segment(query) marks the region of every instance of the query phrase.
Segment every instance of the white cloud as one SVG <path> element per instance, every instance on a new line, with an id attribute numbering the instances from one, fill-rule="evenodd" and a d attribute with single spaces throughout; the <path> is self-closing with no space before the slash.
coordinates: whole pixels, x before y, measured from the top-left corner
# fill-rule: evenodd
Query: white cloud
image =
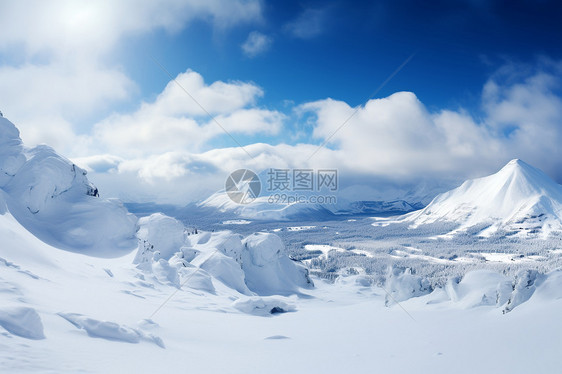
<path id="1" fill-rule="evenodd" d="M 202 76 L 196 72 L 188 69 L 185 73 L 179 74 L 174 81 L 169 82 L 161 94 L 159 94 L 154 104 L 145 109 L 159 113 L 163 113 L 176 116 L 184 115 L 189 116 L 204 116 L 208 113 L 213 115 L 220 114 L 225 114 L 249 105 L 255 104 L 258 98 L 263 97 L 263 91 L 258 86 L 248 83 L 236 81 L 228 82 L 216 81 L 209 85 L 206 85 Z M 188 96 L 193 96 L 194 100 Z"/>
<path id="2" fill-rule="evenodd" d="M 112 49 L 123 36 L 145 33 L 157 28 L 162 28 L 170 32 L 178 31 L 195 18 L 209 19 L 217 28 L 229 27 L 238 23 L 261 20 L 261 2 L 257 0 L 174 0 L 145 1 L 123 0 L 118 2 L 101 0 L 93 1 L 59 0 L 52 1 L 30 0 L 9 0 L 3 2 L 0 17 L 0 48 L 23 44 L 27 53 L 32 54 L 43 52 L 65 54 L 83 53 L 87 55 L 104 53 Z"/>
<path id="3" fill-rule="evenodd" d="M 300 109 L 315 112 L 317 120 L 313 135 L 321 139 L 331 138 L 330 142 L 337 152 L 342 154 L 343 164 L 354 171 L 392 177 L 408 178 L 425 174 L 433 175 L 454 172 L 456 167 L 467 160 L 472 160 L 477 156 L 476 152 L 487 148 L 487 143 L 492 141 L 485 128 L 478 126 L 470 119 L 458 113 L 446 112 L 431 114 L 412 92 L 398 92 L 386 98 L 371 100 L 353 114 L 357 108 L 350 108 L 346 103 L 329 99 L 303 105 Z M 471 167 L 475 168 L 481 165 L 472 163 Z M 346 125 L 337 130 L 347 120 Z M 488 156 L 481 153 L 477 157 Z"/>
<path id="4" fill-rule="evenodd" d="M 502 141 L 507 149 L 506 153 L 512 155 L 516 154 L 527 161 L 542 168 L 562 182 L 562 149 L 560 145 L 562 141 L 562 98 L 560 90 L 562 83 L 562 64 L 547 60 L 542 60 L 534 71 L 530 72 L 518 66 L 510 66 L 502 70 L 486 83 L 483 92 L 483 106 L 487 114 L 486 122 L 503 137 Z"/>
<path id="5" fill-rule="evenodd" d="M 251 58 L 263 53 L 269 49 L 273 41 L 271 37 L 268 36 L 257 31 L 252 31 L 248 36 L 246 40 L 241 46 L 242 50 L 247 56 Z"/>
<path id="6" fill-rule="evenodd" d="M 211 139 L 225 134 L 224 129 L 231 135 L 242 134 L 251 135 L 260 134 L 273 135 L 279 133 L 285 116 L 279 112 L 256 108 L 255 104 L 258 98 L 263 95 L 263 91 L 255 85 L 241 82 L 217 82 L 207 85 L 198 73 L 189 70 L 177 76 L 175 81 L 170 82 L 154 102 L 142 104 L 136 112 L 128 114 L 115 114 L 105 119 L 94 127 L 94 143 L 105 152 L 116 153 L 122 156 L 147 156 L 170 151 L 189 150 L 193 152 L 199 149 Z M 209 117 L 207 113 L 214 115 L 214 120 Z"/>
<path id="7" fill-rule="evenodd" d="M 18 67 L 0 66 L 0 101 L 6 116 L 17 122 L 23 138 L 27 144 L 47 143 L 64 151 L 70 151 L 70 145 L 75 143 L 75 128 L 70 124 L 95 112 L 108 109 L 108 103 L 122 102 L 128 98 L 130 94 L 136 90 L 136 85 L 124 74 L 117 70 L 98 67 L 93 64 L 74 61 L 42 65 L 26 64 Z"/>
<path id="8" fill-rule="evenodd" d="M 333 135 L 328 146 L 309 159 L 318 147 L 310 144 L 285 145 L 252 144 L 245 147 L 252 159 L 237 147 L 202 152 L 210 142 L 225 133 L 208 117 L 206 110 L 232 135 L 276 135 L 287 119 L 281 112 L 260 108 L 257 103 L 264 93 L 256 84 L 234 81 L 205 83 L 202 76 L 189 70 L 177 77 L 178 82 L 198 101 L 200 107 L 174 82 L 170 82 L 155 100 L 143 103 L 132 113 L 115 113 L 98 122 L 90 135 L 72 125 L 98 111 L 105 113 L 112 108 L 105 105 L 128 102 L 137 90 L 135 83 L 117 65 L 109 65 L 105 59 L 127 36 L 147 33 L 158 28 L 175 33 L 195 18 L 206 19 L 218 29 L 261 19 L 261 1 L 179 0 L 140 2 L 130 0 L 121 2 L 33 1 L 4 1 L 0 14 L 0 54 L 5 62 L 0 68 L 0 109 L 19 126 L 27 145 L 43 142 L 50 144 L 63 154 L 82 157 L 75 160 L 88 168 L 103 193 L 128 199 L 183 203 L 199 198 L 221 187 L 227 174 L 238 167 L 248 167 L 257 171 L 271 167 L 319 167 L 338 168 L 344 175 L 360 183 L 374 177 L 398 183 L 426 177 L 465 178 L 491 173 L 511 158 L 520 157 L 562 180 L 562 131 L 561 64 L 547 61 L 532 70 L 509 66 L 502 69 L 487 82 L 482 93 L 484 117 L 476 119 L 463 109 L 430 112 L 413 93 L 402 92 L 366 103 L 339 132 L 333 132 L 357 110 L 342 101 L 327 99 L 301 105 L 298 109 L 314 114 L 312 134 L 320 143 Z M 329 11 L 325 9 L 306 9 L 292 22 L 286 25 L 286 31 L 299 38 L 313 38 L 324 32 Z M 267 36 L 253 31 L 242 48 L 250 56 L 266 50 L 272 42 Z"/>
<path id="9" fill-rule="evenodd" d="M 82 166 L 87 172 L 108 173 L 113 173 L 117 172 L 120 164 L 126 160 L 119 157 L 113 155 L 107 154 L 97 155 L 84 157 L 80 158 L 74 158 L 73 161 L 77 164 Z"/>
<path id="10" fill-rule="evenodd" d="M 146 137 L 141 148 L 150 150 L 128 157 L 104 157 L 80 160 L 94 172 L 92 178 L 99 186 L 101 191 L 127 199 L 179 203 L 202 199 L 222 187 L 225 179 L 230 172 L 239 168 L 249 168 L 258 172 L 268 168 L 335 168 L 339 169 L 342 191 L 352 185 L 368 185 L 368 188 L 350 190 L 353 198 L 399 197 L 393 191 L 407 192 L 404 186 L 420 183 L 418 190 L 433 190 L 426 184 L 434 178 L 444 182 L 441 187 L 452 187 L 448 183 L 492 173 L 512 158 L 522 158 L 562 181 L 562 152 L 559 145 L 562 140 L 562 99 L 558 90 L 561 80 L 555 71 L 544 69 L 515 79 L 494 75 L 486 85 L 482 94 L 485 116 L 477 122 L 465 109 L 430 112 L 412 92 L 400 92 L 383 99 L 375 99 L 358 108 L 351 107 L 345 102 L 329 99 L 303 104 L 297 110 L 313 113 L 315 120 L 311 122 L 313 135 L 320 142 L 332 136 L 329 144 L 310 157 L 318 149 L 316 144 L 250 144 L 245 147 L 251 158 L 239 147 L 215 149 L 203 153 L 188 149 L 180 142 L 174 150 L 174 139 L 180 136 L 163 121 L 155 121 L 154 131 L 161 128 L 175 136 L 160 141 L 155 134 Z M 232 99 L 240 104 L 231 107 L 231 113 L 219 113 L 217 117 L 233 131 L 253 133 L 259 126 L 263 109 L 239 107 L 246 104 L 254 107 L 255 103 L 250 94 L 245 100 Z M 212 129 L 211 123 L 202 124 L 194 120 L 194 133 Z M 147 112 L 164 113 L 155 109 L 148 111 L 147 107 L 161 105 L 170 108 L 157 99 L 155 103 L 142 105 Z M 135 137 L 140 128 L 128 127 L 122 134 Z M 356 111 L 347 124 L 338 132 L 334 131 Z M 115 144 L 112 149 L 116 152 L 124 145 Z M 148 119 L 144 116 L 137 115 L 139 123 Z M 266 115 L 277 116 L 276 112 L 266 111 Z M 232 83 L 242 91 L 240 83 Z M 270 126 L 271 132 L 275 132 L 276 126 Z M 105 168 L 111 172 L 96 172 Z M 359 196 L 357 191 L 363 191 L 364 195 Z"/>
<path id="11" fill-rule="evenodd" d="M 559 90 L 562 80 L 559 75 L 562 65 L 550 62 L 534 70 L 517 68 L 503 69 L 485 84 L 482 95 L 482 105 L 486 115 L 477 121 L 464 110 L 446 110 L 430 113 L 413 93 L 401 92 L 382 99 L 371 100 L 359 109 L 344 127 L 333 135 L 330 144 L 336 152 L 344 154 L 343 164 L 356 171 L 397 178 L 418 178 L 422 176 L 469 178 L 492 172 L 512 158 L 521 158 L 541 168 L 560 181 L 562 177 L 562 150 L 559 145 L 562 141 L 562 98 Z M 313 135 L 322 140 L 331 136 L 356 110 L 343 102 L 328 99 L 302 105 L 301 110 L 312 111 L 317 117 Z"/>
<path id="12" fill-rule="evenodd" d="M 171 33 L 179 31 L 194 19 L 203 19 L 213 24 L 216 29 L 224 29 L 240 23 L 261 21 L 261 0 L 176 0 L 142 1 L 125 0 L 116 2 L 102 0 L 92 1 L 60 0 L 49 1 L 3 0 L 0 15 L 0 56 L 3 62 L 0 66 L 0 101 L 4 114 L 17 123 L 22 130 L 22 136 L 29 145 L 48 142 L 64 153 L 76 154 L 83 143 L 82 134 L 89 129 L 77 128 L 73 124 L 91 120 L 98 113 L 105 113 L 113 107 L 132 99 L 137 92 L 136 86 L 118 64 L 108 64 L 108 58 L 127 37 L 145 34 L 157 29 L 163 29 Z"/>
<path id="13" fill-rule="evenodd" d="M 140 201 L 177 204 L 181 205 L 208 197 L 212 193 L 224 187 L 224 183 L 229 173 L 240 168 L 249 168 L 257 172 L 270 168 L 296 168 L 303 167 L 303 161 L 316 147 L 312 145 L 273 145 L 258 143 L 249 145 L 245 148 L 254 158 L 250 158 L 240 147 L 216 149 L 201 153 L 194 153 L 187 151 L 175 151 L 135 158 L 124 159 L 116 156 L 105 155 L 72 159 L 79 165 L 89 171 L 91 179 L 105 196 L 115 196 L 128 201 Z M 336 164 L 330 158 L 334 156 L 333 152 L 326 150 L 318 158 L 305 165 L 326 166 Z"/>
<path id="14" fill-rule="evenodd" d="M 294 20 L 285 25 L 286 30 L 295 37 L 303 39 L 310 39 L 319 36 L 325 31 L 329 10 L 328 8 L 307 8 Z"/>

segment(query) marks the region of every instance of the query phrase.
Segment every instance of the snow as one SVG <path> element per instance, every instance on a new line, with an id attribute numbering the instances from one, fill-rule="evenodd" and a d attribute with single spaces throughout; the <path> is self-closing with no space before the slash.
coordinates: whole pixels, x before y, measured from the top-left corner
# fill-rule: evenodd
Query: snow
<path id="1" fill-rule="evenodd" d="M 270 316 L 283 313 L 296 311 L 296 307 L 289 300 L 278 297 L 251 297 L 244 299 L 240 299 L 231 304 L 234 308 L 244 313 L 262 316 Z"/>
<path id="2" fill-rule="evenodd" d="M 404 269 L 394 267 L 389 269 L 385 286 L 386 287 L 387 297 L 385 301 L 386 306 L 396 303 L 407 300 L 413 297 L 417 297 L 428 294 L 432 291 L 431 287 L 428 281 L 412 273 L 411 269 L 408 268 Z"/>
<path id="3" fill-rule="evenodd" d="M 99 256 L 117 256 L 131 250 L 136 244 L 136 218 L 131 214 L 118 202 L 97 197 L 97 189 L 88 180 L 85 171 L 58 154 L 50 147 L 42 145 L 29 149 L 24 147 L 15 126 L 5 118 L 0 118 L 0 172 L 0 186 L 5 194 L 4 199 L 8 210 L 24 227 L 40 239 L 59 248 L 86 253 L 94 253 Z"/>
<path id="4" fill-rule="evenodd" d="M 317 227 L 315 226 L 291 226 L 286 228 L 289 231 L 302 231 L 311 230 Z"/>
<path id="5" fill-rule="evenodd" d="M 281 202 L 272 201 L 269 196 L 260 196 L 248 204 L 239 204 L 231 200 L 226 191 L 218 191 L 202 202 L 197 205 L 195 210 L 201 210 L 207 214 L 212 215 L 219 213 L 228 214 L 229 217 L 237 217 L 237 219 L 226 220 L 229 222 L 238 222 L 247 220 L 266 221 L 285 221 L 332 216 L 334 214 L 321 204 L 310 204 L 306 202 L 299 203 Z"/>
<path id="6" fill-rule="evenodd" d="M 9 332 L 18 336 L 29 339 L 44 339 L 43 325 L 40 317 L 34 308 L 26 307 L 0 307 L 0 325 Z"/>
<path id="7" fill-rule="evenodd" d="M 184 225 L 175 219 L 160 213 L 156 213 L 147 217 L 143 217 L 138 221 L 139 229 L 136 235 L 141 242 L 141 249 L 135 258 L 135 263 L 141 263 L 150 260 L 155 256 L 159 259 L 160 258 L 167 260 L 185 244 L 186 238 Z"/>
<path id="8" fill-rule="evenodd" d="M 119 341 L 130 343 L 138 343 L 142 340 L 145 340 L 153 342 L 161 348 L 165 348 L 163 341 L 158 337 L 146 333 L 141 330 L 133 328 L 113 322 L 107 321 L 101 321 L 94 319 L 75 313 L 58 313 L 58 315 L 69 322 L 77 328 L 85 330 L 90 337 Z"/>
<path id="9" fill-rule="evenodd" d="M 321 252 L 321 256 L 325 258 L 327 258 L 332 251 L 339 252 L 346 252 L 346 250 L 342 248 L 328 245 L 316 244 L 308 244 L 304 246 L 305 250 L 312 252 Z"/>
<path id="10" fill-rule="evenodd" d="M 486 305 L 500 307 L 506 303 L 512 291 L 512 286 L 510 281 L 505 277 L 498 273 L 486 270 L 479 270 L 468 273 L 459 281 L 455 279 L 449 280 L 446 289 L 447 293 L 451 300 L 457 303 L 457 307 L 469 308 Z"/>
<path id="11" fill-rule="evenodd" d="M 245 220 L 227 220 L 222 222 L 223 225 L 246 225 L 252 223 L 251 221 Z"/>
<path id="12" fill-rule="evenodd" d="M 478 231 L 468 231 L 447 241 L 427 239 L 432 230 L 408 229 L 417 213 L 407 216 L 408 221 L 374 227 L 371 220 L 329 222 L 307 225 L 294 221 L 275 234 L 264 231 L 281 223 L 233 225 L 242 230 L 263 228 L 262 232 L 200 231 L 193 235 L 180 220 L 157 213 L 136 221 L 119 202 L 95 197 L 94 188 L 80 169 L 47 147 L 28 149 L 22 145 L 16 127 L 0 117 L 0 344 L 0 371 L 9 372 L 102 373 L 188 371 L 209 373 L 366 372 L 427 372 L 438 373 L 511 372 L 559 372 L 562 326 L 557 322 L 562 311 L 562 275 L 557 237 L 539 240 L 526 236 L 494 241 L 478 237 Z M 516 160 L 498 177 L 473 181 L 461 191 L 434 200 L 427 212 L 465 226 L 486 221 L 502 230 L 514 229 L 521 217 L 542 212 L 554 228 L 557 218 L 557 188 L 535 169 Z M 295 253 L 320 254 L 310 261 L 311 271 L 294 258 Z M 458 213 L 467 207 L 470 202 L 471 215 Z M 452 274 L 458 265 L 470 266 Z M 484 202 L 498 208 L 490 212 Z M 327 267 L 325 273 L 314 261 Z M 485 194 L 497 192 L 492 200 Z"/>
<path id="13" fill-rule="evenodd" d="M 243 241 L 244 249 L 242 256 L 242 264 L 245 274 L 246 283 L 250 289 L 260 295 L 284 295 L 298 293 L 300 288 L 309 288 L 313 285 L 308 275 L 308 271 L 304 266 L 289 259 L 285 252 L 285 246 L 281 240 L 277 235 L 269 233 L 255 233 L 247 237 Z"/>
<path id="14" fill-rule="evenodd" d="M 437 196 L 427 207 L 420 211 L 411 213 L 404 220 L 411 223 L 412 227 L 445 221 L 454 222 L 460 226 L 458 232 L 480 224 L 487 225 L 486 229 L 480 232 L 480 236 L 489 236 L 501 229 L 508 232 L 515 231 L 526 234 L 534 234 L 540 231 L 545 236 L 555 229 L 561 229 L 562 209 L 562 187 L 553 181 L 541 171 L 520 160 L 516 159 L 511 161 L 498 172 L 490 176 L 467 181 L 457 188 Z"/>

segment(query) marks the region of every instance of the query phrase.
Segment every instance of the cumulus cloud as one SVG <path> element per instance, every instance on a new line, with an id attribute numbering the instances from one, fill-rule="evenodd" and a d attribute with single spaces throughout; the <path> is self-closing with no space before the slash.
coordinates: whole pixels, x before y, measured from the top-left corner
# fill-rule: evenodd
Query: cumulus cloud
<path id="1" fill-rule="evenodd" d="M 231 82 L 217 81 L 207 86 L 199 73 L 188 70 L 169 83 L 160 95 L 151 103 L 144 102 L 136 112 L 123 114 L 115 114 L 103 120 L 94 127 L 93 143 L 111 153 L 117 153 L 121 156 L 135 156 L 150 155 L 171 151 L 188 149 L 193 152 L 198 150 L 210 140 L 227 132 L 232 135 L 237 134 L 253 135 L 257 134 L 276 135 L 282 127 L 284 115 L 279 112 L 255 107 L 257 99 L 263 95 L 263 91 L 253 84 L 235 81 Z"/>
<path id="2" fill-rule="evenodd" d="M 314 112 L 317 117 L 313 135 L 321 139 L 329 139 L 336 152 L 342 153 L 343 163 L 356 171 L 381 175 L 406 178 L 424 173 L 434 175 L 446 173 L 457 172 L 456 168 L 469 160 L 484 160 L 489 162 L 496 155 L 488 154 L 494 139 L 486 127 L 475 123 L 471 118 L 462 113 L 446 111 L 431 114 L 412 92 L 398 92 L 386 98 L 371 100 L 359 108 L 349 107 L 346 103 L 329 99 L 305 104 L 301 106 L 301 110 Z M 479 162 L 470 162 L 471 167 L 476 168 L 483 165 Z M 337 130 L 347 120 L 346 125 Z"/>
<path id="3" fill-rule="evenodd" d="M 252 31 L 248 36 L 246 40 L 241 46 L 242 50 L 246 56 L 251 58 L 263 53 L 267 51 L 270 47 L 273 41 L 274 40 L 270 37 L 257 31 Z"/>
<path id="4" fill-rule="evenodd" d="M 502 71 L 492 76 L 482 90 L 482 107 L 484 115 L 476 118 L 465 109 L 430 111 L 412 92 L 399 92 L 384 98 L 371 100 L 362 106 L 353 108 L 343 101 L 328 99 L 302 104 L 296 110 L 312 115 L 312 136 L 320 143 L 330 138 L 326 147 L 320 148 L 313 144 L 249 144 L 243 150 L 239 147 L 213 149 L 205 152 L 185 148 L 187 143 L 180 141 L 174 150 L 174 140 L 183 130 L 174 131 L 166 126 L 182 128 L 187 114 L 192 115 L 194 133 L 212 125 L 198 122 L 197 110 L 182 112 L 173 105 L 165 105 L 157 98 L 154 103 L 144 103 L 140 110 L 144 113 L 168 113 L 155 107 L 160 104 L 177 117 L 178 124 L 166 125 L 164 119 L 153 123 L 154 133 L 144 140 L 134 139 L 150 152 L 79 160 L 94 174 L 92 179 L 111 194 L 125 199 L 180 203 L 202 199 L 222 187 L 227 175 L 238 168 L 249 168 L 257 172 L 270 168 L 337 168 L 340 173 L 341 193 L 360 199 L 403 197 L 435 192 L 435 185 L 444 190 L 467 178 L 478 177 L 494 172 L 512 158 L 521 158 L 544 170 L 560 182 L 562 178 L 562 153 L 559 146 L 562 139 L 562 104 L 560 64 L 551 63 L 530 72 L 515 68 L 513 74 Z M 230 82 L 234 86 L 220 92 L 254 92 L 241 100 L 235 94 L 229 113 L 216 109 L 217 117 L 232 131 L 254 133 L 261 125 L 249 125 L 268 115 L 275 118 L 281 114 L 256 108 L 255 99 L 262 91 L 249 88 L 238 82 Z M 143 127 L 134 127 L 135 121 L 128 119 L 130 127 L 121 134 L 133 136 L 144 131 Z M 159 126 L 175 135 L 160 141 L 156 134 Z M 147 120 L 147 115 L 136 114 L 137 123 Z M 115 144 L 111 151 L 117 152 L 126 145 Z M 278 126 L 268 127 L 273 134 Z M 201 84 L 200 89 L 214 86 Z M 150 147 L 151 141 L 160 146 Z M 108 141 L 99 137 L 96 142 Z M 411 186 L 417 186 L 412 195 Z M 347 124 L 337 131 L 347 119 Z M 221 131 L 215 126 L 212 131 Z"/>
<path id="5" fill-rule="evenodd" d="M 412 92 L 400 92 L 383 99 L 375 99 L 358 108 L 351 108 L 344 102 L 328 99 L 301 105 L 301 110 L 310 111 L 317 116 L 313 135 L 321 140 L 331 137 L 329 145 L 337 152 L 344 153 L 343 164 L 358 171 L 381 175 L 416 178 L 423 175 L 435 177 L 453 176 L 460 178 L 474 177 L 495 171 L 511 158 L 521 158 L 545 170 L 560 181 L 562 177 L 560 170 L 562 152 L 559 146 L 562 139 L 562 102 L 560 73 L 562 64 L 546 60 L 533 69 L 525 69 L 520 66 L 510 66 L 500 69 L 485 85 L 482 92 L 482 108 L 485 114 L 477 119 L 469 114 L 465 109 L 429 111 Z M 339 132 L 335 130 L 351 116 L 350 120 Z"/>
<path id="6" fill-rule="evenodd" d="M 242 23 L 261 20 L 261 0 L 165 0 L 140 2 L 131 0 L 115 2 L 99 0 L 93 1 L 54 0 L 49 2 L 37 0 L 9 0 L 3 2 L 0 17 L 0 100 L 4 114 L 17 122 L 22 130 L 22 135 L 27 144 L 49 143 L 66 153 L 76 154 L 82 141 L 80 134 L 87 131 L 72 124 L 90 120 L 100 113 L 106 114 L 113 106 L 125 103 L 137 93 L 137 86 L 118 65 L 108 63 L 108 55 L 116 50 L 127 37 L 145 34 L 157 29 L 162 29 L 171 33 L 179 31 L 194 19 L 203 19 L 213 24 L 216 29 L 222 29 Z"/>

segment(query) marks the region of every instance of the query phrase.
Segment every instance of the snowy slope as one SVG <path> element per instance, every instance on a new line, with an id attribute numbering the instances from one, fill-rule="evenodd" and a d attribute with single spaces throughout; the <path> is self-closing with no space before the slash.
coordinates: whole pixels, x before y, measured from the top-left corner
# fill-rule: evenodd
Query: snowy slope
<path id="1" fill-rule="evenodd" d="M 491 372 L 556 372 L 562 363 L 560 356 L 562 327 L 557 321 L 561 312 L 561 272 L 548 273 L 540 282 L 524 276 L 514 285 L 501 274 L 478 272 L 451 282 L 450 286 L 408 300 L 408 291 L 417 289 L 419 282 L 412 274 L 400 275 L 386 288 L 395 300 L 404 300 L 400 306 L 388 302 L 385 290 L 369 284 L 360 276 L 340 277 L 334 285 L 319 281 L 317 289 L 306 291 L 313 297 L 301 298 L 244 296 L 212 278 L 204 270 L 193 275 L 194 267 L 179 265 L 179 288 L 160 261 L 153 263 L 153 270 L 147 271 L 131 265 L 132 255 L 111 259 L 95 258 L 56 249 L 38 240 L 8 214 L 0 215 L 0 237 L 4 238 L 0 250 L 0 372 L 38 372 L 153 373 L 162 371 L 220 373 L 354 372 L 369 373 L 375 368 L 390 373 L 415 372 L 450 373 L 453 366 L 458 373 Z M 204 233 L 188 237 L 194 246 L 229 242 L 224 233 Z M 271 263 L 279 248 L 272 242 L 269 251 L 247 253 L 256 266 Z M 244 242 L 255 249 L 273 239 L 259 235 Z M 519 292 L 526 301 L 507 314 L 501 314 L 509 300 L 520 301 Z M 291 313 L 270 314 L 277 307 Z M 172 222 L 166 222 L 169 232 L 175 232 Z M 235 248 L 229 244 L 221 249 Z"/>
<path id="2" fill-rule="evenodd" d="M 408 215 L 405 220 L 410 222 L 415 226 L 440 222 L 451 222 L 458 223 L 460 230 L 479 225 L 488 227 L 479 234 L 486 236 L 501 230 L 508 233 L 529 234 L 539 233 L 546 235 L 552 231 L 562 229 L 562 186 L 556 183 L 541 171 L 520 160 L 516 159 L 511 161 L 495 174 L 485 177 L 464 182 L 460 187 L 437 196 L 425 209 Z"/>
<path id="3" fill-rule="evenodd" d="M 136 246 L 136 217 L 129 213 L 119 202 L 100 198 L 96 187 L 87 180 L 86 171 L 56 153 L 51 147 L 42 145 L 29 149 L 22 144 L 17 128 L 7 119 L 0 117 L 0 188 L 4 193 L 7 209 L 25 228 L 42 240 L 59 248 L 102 256 L 115 256 L 131 250 Z"/>
<path id="4" fill-rule="evenodd" d="M 535 271 L 520 272 L 514 280 L 495 272 L 475 272 L 450 280 L 445 288 L 435 288 L 414 272 L 397 268 L 391 270 L 384 288 L 378 286 L 366 274 L 344 273 L 332 285 L 319 279 L 317 287 L 313 288 L 306 268 L 288 257 L 282 240 L 274 234 L 262 232 L 243 237 L 230 231 L 193 233 L 180 222 L 161 213 L 143 218 L 138 223 L 117 202 L 100 199 L 82 170 L 47 147 L 25 149 L 13 124 L 0 120 L 0 372 L 103 373 L 137 373 L 182 372 L 211 373 L 366 372 L 421 372 L 444 373 L 505 372 L 557 372 L 562 362 L 560 357 L 562 325 L 556 322 L 562 310 L 562 271 L 541 274 Z"/>

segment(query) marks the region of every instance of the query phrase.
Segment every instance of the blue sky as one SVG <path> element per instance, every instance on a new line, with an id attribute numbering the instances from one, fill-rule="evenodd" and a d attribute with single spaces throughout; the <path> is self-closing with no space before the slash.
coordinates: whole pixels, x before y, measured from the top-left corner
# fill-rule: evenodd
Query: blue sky
<path id="1" fill-rule="evenodd" d="M 124 47 L 125 65 L 135 80 L 141 82 L 144 96 L 159 92 L 168 79 L 143 53 L 149 52 L 162 62 L 174 75 L 184 71 L 188 67 L 202 74 L 209 81 L 235 79 L 255 82 L 265 89 L 264 105 L 282 107 L 284 99 L 300 103 L 330 97 L 343 100 L 354 106 L 364 102 L 382 81 L 413 52 L 416 58 L 379 92 L 378 97 L 384 97 L 398 91 L 413 91 L 426 105 L 440 108 L 464 105 L 477 109 L 480 91 L 492 72 L 509 61 L 532 63 L 537 56 L 544 55 L 556 59 L 562 58 L 561 37 L 562 5 L 556 2 L 516 1 L 512 2 L 446 1 L 429 2 L 407 1 L 274 1 L 264 3 L 263 20 L 225 31 L 216 30 L 206 22 L 195 22 L 173 36 L 161 31 L 134 38 L 130 47 Z M 253 58 L 246 57 L 239 47 L 254 29 L 273 39 L 269 48 Z M 288 26 L 312 11 L 319 18 L 317 28 L 307 36 L 296 36 Z"/>
<path id="2" fill-rule="evenodd" d="M 279 1 L 263 2 L 262 18 L 229 30 L 218 29 L 208 22 L 199 20 L 172 34 L 163 30 L 129 38 L 116 52 L 116 62 L 121 63 L 140 87 L 139 97 L 151 98 L 170 80 L 147 55 L 152 55 L 175 76 L 189 68 L 200 73 L 209 81 L 241 80 L 254 82 L 265 90 L 259 104 L 291 114 L 292 103 L 299 104 L 329 97 L 347 102 L 353 106 L 364 104 L 376 88 L 411 54 L 415 57 L 374 96 L 385 97 L 397 91 L 412 91 L 430 109 L 465 108 L 476 116 L 481 116 L 481 93 L 483 85 L 496 70 L 507 63 L 533 64 L 540 55 L 557 60 L 562 58 L 559 42 L 562 38 L 562 5 L 553 1 L 468 1 L 330 1 Z M 247 56 L 240 47 L 252 31 L 257 31 L 270 39 L 269 47 L 252 57 Z M 291 135 L 264 139 L 270 142 L 291 142 Z M 302 21 L 302 36 L 290 27 Z M 227 145 L 230 139 L 224 137 L 218 144 Z M 255 137 L 239 140 L 251 143 Z M 300 119 L 292 117 L 293 122 L 298 123 Z M 297 124 L 297 129 L 307 128 Z"/>
<path id="3" fill-rule="evenodd" d="M 513 157 L 523 158 L 562 181 L 557 141 L 562 139 L 561 79 L 562 65 L 562 6 L 554 1 L 354 1 L 164 0 L 153 2 L 115 1 L 72 2 L 62 1 L 3 1 L 0 24 L 0 110 L 19 127 L 27 144 L 47 143 L 88 169 L 94 181 L 111 194 L 130 200 L 153 200 L 182 203 L 199 198 L 220 187 L 229 170 L 236 167 L 337 167 L 345 172 L 350 182 L 367 185 L 374 196 L 385 195 L 378 186 L 411 186 L 421 179 L 460 180 L 492 172 Z M 224 134 L 212 120 L 196 106 L 182 89 L 187 89 L 237 141 Z M 367 103 L 372 92 L 411 55 L 411 60 Z M 328 140 L 327 148 L 309 160 L 317 145 Z M 253 159 L 236 149 L 238 143 L 246 145 Z M 185 183 L 187 192 L 177 193 L 177 183 Z M 152 59 L 165 67 L 181 88 Z M 205 181 L 193 188 L 190 178 Z M 332 135 L 351 116 L 344 129 Z"/>

